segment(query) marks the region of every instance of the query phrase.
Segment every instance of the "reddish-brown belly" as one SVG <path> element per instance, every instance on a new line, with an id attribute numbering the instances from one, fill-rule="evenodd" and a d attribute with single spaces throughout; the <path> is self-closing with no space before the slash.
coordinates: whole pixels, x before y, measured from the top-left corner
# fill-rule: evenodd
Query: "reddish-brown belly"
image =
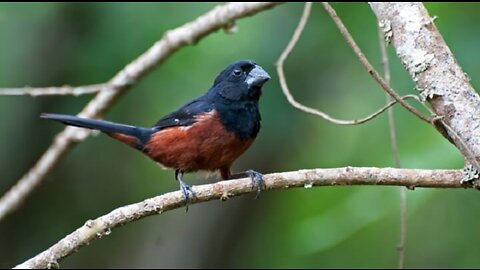
<path id="1" fill-rule="evenodd" d="M 233 162 L 252 144 L 253 139 L 240 140 L 236 138 L 234 133 L 228 131 L 224 128 L 215 112 L 198 117 L 196 123 L 188 127 L 173 127 L 162 130 L 154 134 L 145 148 L 145 153 L 153 159 L 166 167 L 177 169 L 187 172 L 202 170 L 209 170 L 211 171 L 230 167 Z"/>

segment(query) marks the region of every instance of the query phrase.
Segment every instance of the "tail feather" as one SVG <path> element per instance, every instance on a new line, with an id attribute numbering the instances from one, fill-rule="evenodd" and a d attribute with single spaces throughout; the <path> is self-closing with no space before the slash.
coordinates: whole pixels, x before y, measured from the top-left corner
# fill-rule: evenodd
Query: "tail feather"
<path id="1" fill-rule="evenodd" d="M 149 128 L 145 128 L 122 124 L 101 120 L 82 118 L 76 116 L 59 114 L 55 114 L 43 113 L 40 118 L 55 120 L 63 123 L 67 125 L 98 130 L 103 132 L 114 138 L 115 138 L 139 149 L 143 147 L 148 141 L 150 137 L 153 133 L 153 129 Z M 131 143 L 134 139 L 138 140 L 138 144 Z"/>

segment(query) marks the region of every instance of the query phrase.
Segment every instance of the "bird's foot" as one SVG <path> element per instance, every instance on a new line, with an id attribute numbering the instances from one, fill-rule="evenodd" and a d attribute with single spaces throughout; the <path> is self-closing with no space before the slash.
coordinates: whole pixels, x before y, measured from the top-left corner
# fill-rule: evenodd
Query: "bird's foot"
<path id="1" fill-rule="evenodd" d="M 186 212 L 188 212 L 189 202 L 190 198 L 190 194 L 192 197 L 196 197 L 195 193 L 189 185 L 184 182 L 180 180 L 179 181 L 180 185 L 180 189 L 184 197 Z"/>
<path id="2" fill-rule="evenodd" d="M 264 178 L 262 174 L 253 170 L 248 170 L 245 172 L 251 179 L 252 189 L 255 189 L 256 187 L 257 192 L 255 198 L 256 199 L 258 198 L 261 192 L 262 191 L 266 189 L 266 186 Z"/>

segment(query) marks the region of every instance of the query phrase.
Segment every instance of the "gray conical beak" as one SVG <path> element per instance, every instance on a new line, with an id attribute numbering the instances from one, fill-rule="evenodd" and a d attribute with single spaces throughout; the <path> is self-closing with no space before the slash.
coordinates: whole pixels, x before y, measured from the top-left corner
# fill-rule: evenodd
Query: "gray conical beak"
<path id="1" fill-rule="evenodd" d="M 251 87 L 259 87 L 263 86 L 263 84 L 271 78 L 267 72 L 261 67 L 257 65 L 252 69 L 248 75 L 246 79 L 246 83 Z"/>

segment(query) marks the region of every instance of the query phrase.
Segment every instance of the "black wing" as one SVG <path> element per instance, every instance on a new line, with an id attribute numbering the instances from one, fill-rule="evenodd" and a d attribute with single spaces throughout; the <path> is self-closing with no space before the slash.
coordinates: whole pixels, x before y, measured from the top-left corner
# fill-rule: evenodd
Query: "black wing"
<path id="1" fill-rule="evenodd" d="M 192 125 L 196 121 L 194 116 L 211 111 L 213 108 L 213 102 L 209 101 L 202 97 L 191 102 L 187 104 L 175 111 L 165 116 L 157 122 L 154 126 L 155 129 L 160 130 L 168 127 L 177 126 L 187 126 Z"/>

